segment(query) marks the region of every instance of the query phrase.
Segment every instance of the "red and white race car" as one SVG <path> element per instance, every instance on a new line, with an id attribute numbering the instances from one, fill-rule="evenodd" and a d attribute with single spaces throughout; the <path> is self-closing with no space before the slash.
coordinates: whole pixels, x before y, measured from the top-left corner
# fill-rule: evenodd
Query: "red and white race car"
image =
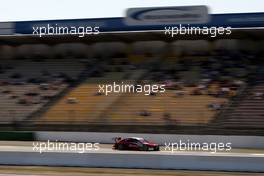
<path id="1" fill-rule="evenodd" d="M 114 149 L 121 150 L 129 150 L 146 151 L 159 151 L 160 149 L 159 145 L 155 143 L 149 142 L 146 140 L 142 138 L 136 137 L 131 137 L 122 139 L 121 137 L 116 137 L 118 138 L 114 138 L 115 142 L 115 144 L 113 146 Z"/>

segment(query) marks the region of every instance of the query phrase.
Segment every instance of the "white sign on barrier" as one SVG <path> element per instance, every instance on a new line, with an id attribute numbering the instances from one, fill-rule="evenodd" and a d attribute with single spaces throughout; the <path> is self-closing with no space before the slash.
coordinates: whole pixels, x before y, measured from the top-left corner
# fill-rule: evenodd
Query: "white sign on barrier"
<path id="1" fill-rule="evenodd" d="M 8 22 L 0 22 L 0 35 L 10 35 L 14 33 L 14 23 Z"/>
<path id="2" fill-rule="evenodd" d="M 125 18 L 125 22 L 129 25 L 156 25 L 177 24 L 200 24 L 207 23 L 209 20 L 208 9 L 206 6 L 181 6 L 177 7 L 167 7 L 135 8 L 131 8 L 127 10 L 127 17 Z"/>

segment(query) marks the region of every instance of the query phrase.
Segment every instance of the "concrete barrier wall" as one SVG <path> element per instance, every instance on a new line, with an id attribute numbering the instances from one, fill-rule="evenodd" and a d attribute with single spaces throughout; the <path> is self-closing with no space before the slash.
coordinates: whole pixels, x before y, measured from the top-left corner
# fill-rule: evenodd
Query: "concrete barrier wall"
<path id="1" fill-rule="evenodd" d="M 86 132 L 36 132 L 36 140 L 47 141 L 47 140 L 54 141 L 58 140 L 58 141 L 81 142 L 88 142 L 109 143 L 113 143 L 113 138 L 118 136 L 121 137 L 142 137 L 150 141 L 163 145 L 170 142 L 170 143 L 182 141 L 183 142 L 194 142 L 205 143 L 203 142 L 209 143 L 213 142 L 218 143 L 231 143 L 231 148 L 264 148 L 264 136 L 232 136 L 210 135 L 191 135 L 157 134 L 147 134 L 125 133 L 108 133 Z"/>
<path id="2" fill-rule="evenodd" d="M 254 156 L 255 157 L 229 156 L 210 156 L 202 155 L 204 156 L 182 155 L 173 155 L 147 154 L 141 154 L 143 153 L 136 154 L 114 153 L 85 153 L 81 154 L 75 153 L 56 153 L 52 152 L 48 153 L 26 152 L 0 152 L 0 164 L 9 165 L 32 165 L 65 166 L 95 167 L 107 167 L 130 168 L 144 168 L 167 169 L 176 169 L 199 170 L 229 171 L 239 171 L 260 172 L 264 172 L 264 168 L 263 165 L 264 161 L 264 157 L 260 157 Z"/>

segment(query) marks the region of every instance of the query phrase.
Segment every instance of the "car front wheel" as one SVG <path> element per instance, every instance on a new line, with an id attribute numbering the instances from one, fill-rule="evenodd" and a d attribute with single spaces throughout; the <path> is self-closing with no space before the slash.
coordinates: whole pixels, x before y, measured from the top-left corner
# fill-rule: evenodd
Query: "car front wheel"
<path id="1" fill-rule="evenodd" d="M 149 150 L 148 146 L 144 145 L 142 147 L 142 151 L 148 151 Z"/>

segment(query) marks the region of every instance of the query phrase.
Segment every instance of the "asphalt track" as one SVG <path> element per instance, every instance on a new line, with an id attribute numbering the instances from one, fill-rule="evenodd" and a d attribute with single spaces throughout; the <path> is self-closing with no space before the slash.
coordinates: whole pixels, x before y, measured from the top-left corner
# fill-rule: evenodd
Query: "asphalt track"
<path id="1" fill-rule="evenodd" d="M 163 155 L 182 155 L 203 156 L 223 156 L 244 157 L 264 157 L 264 150 L 250 149 L 231 149 L 231 151 L 225 152 L 215 152 L 215 153 L 207 151 L 178 151 L 180 150 L 175 151 L 171 151 L 165 150 L 165 147 L 161 147 L 161 151 L 125 151 L 113 150 L 111 144 L 99 144 L 99 150 L 87 150 L 83 152 L 86 153 L 112 153 L 110 154 L 116 153 L 120 153 L 129 155 L 132 154 L 139 154 L 146 155 L 150 154 Z M 6 141 L 0 141 L 0 151 L 5 152 L 34 152 L 41 153 L 38 151 L 33 149 L 33 142 L 28 142 Z M 57 152 L 64 153 L 68 152 L 73 153 L 81 153 L 79 154 L 83 153 L 79 151 L 67 150 L 59 151 L 61 150 L 45 150 L 47 151 L 42 151 L 42 153 L 47 152 Z"/>
<path id="2" fill-rule="evenodd" d="M 253 175 L 263 175 L 263 173 L 252 173 L 230 172 L 198 171 L 178 171 L 143 169 L 123 169 L 101 168 L 90 168 L 68 167 L 53 167 L 19 166 L 0 166 L 0 176 L 21 176 L 28 175 L 32 176 L 57 175 L 55 176 L 64 175 L 62 176 L 74 175 L 79 176 L 86 175 L 90 176 L 91 175 L 114 176 L 119 175 L 130 176 L 134 175 L 145 176 L 154 176 L 158 175 L 171 176 L 173 175 L 178 176 L 189 176 L 193 175 L 202 176 L 217 176 L 224 175 L 222 176 Z M 161 147 L 161 151 L 150 151 L 146 152 L 138 151 L 123 151 L 113 150 L 111 144 L 99 144 L 100 149 L 87 151 L 84 153 L 98 153 L 105 154 L 103 153 L 119 154 L 121 153 L 126 155 L 129 157 L 130 154 L 138 154 L 147 155 L 151 154 L 160 155 L 173 155 L 178 156 L 182 155 L 201 156 L 222 156 L 245 157 L 264 157 L 264 150 L 254 149 L 233 149 L 229 152 L 219 152 L 213 153 L 201 151 L 165 151 L 165 147 Z M 0 141 L 0 152 L 39 152 L 33 150 L 33 142 L 2 141 Z M 52 150 L 44 152 L 59 152 L 64 153 L 68 152 L 73 153 L 80 153 L 77 151 L 55 151 Z"/>
<path id="3" fill-rule="evenodd" d="M 0 176 L 26 176 L 24 175 L 33 176 L 136 176 L 134 175 L 141 176 L 197 176 L 262 176 L 264 173 L 253 173 L 231 172 L 224 172 L 204 171 L 194 171 L 170 170 L 136 169 L 130 169 L 96 168 L 89 168 L 67 167 L 42 167 L 22 166 L 24 167 L 18 166 L 0 166 Z"/>

